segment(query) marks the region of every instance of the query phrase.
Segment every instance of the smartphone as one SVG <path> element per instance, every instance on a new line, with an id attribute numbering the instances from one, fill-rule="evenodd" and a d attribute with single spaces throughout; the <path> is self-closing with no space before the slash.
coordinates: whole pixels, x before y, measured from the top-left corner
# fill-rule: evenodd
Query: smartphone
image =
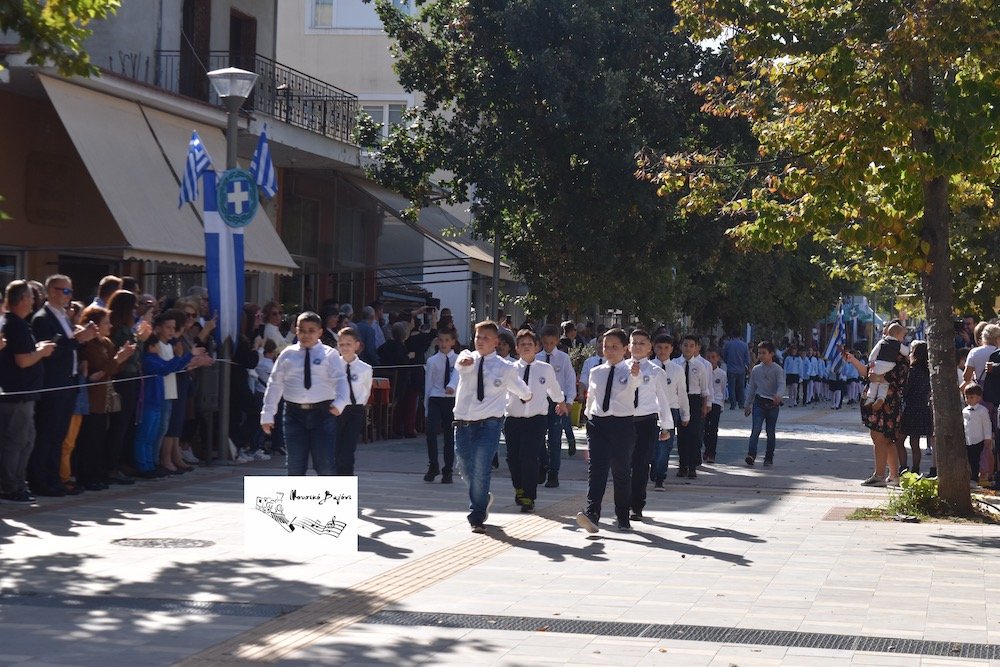
<path id="1" fill-rule="evenodd" d="M 56 333 L 50 341 L 56 344 L 59 344 L 64 337 L 64 335 L 60 333 Z"/>

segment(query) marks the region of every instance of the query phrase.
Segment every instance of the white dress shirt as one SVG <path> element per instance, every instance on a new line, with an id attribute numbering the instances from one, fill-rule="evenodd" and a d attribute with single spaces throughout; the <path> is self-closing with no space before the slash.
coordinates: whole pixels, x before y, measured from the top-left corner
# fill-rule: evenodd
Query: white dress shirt
<path id="1" fill-rule="evenodd" d="M 515 361 L 516 374 L 523 380 L 526 368 L 530 368 L 527 384 L 532 394 L 531 400 L 525 403 L 520 397 L 508 393 L 506 412 L 507 417 L 522 418 L 548 414 L 548 398 L 557 403 L 564 402 L 565 395 L 559 383 L 553 367 L 538 359 L 545 353 L 536 356 L 534 361 L 530 365 L 521 360 Z"/>
<path id="2" fill-rule="evenodd" d="M 172 373 L 163 376 L 164 396 L 165 400 L 175 400 L 178 398 L 177 379 L 176 373 Z M 171 360 L 175 357 L 172 345 L 158 340 L 158 355 L 165 360 Z"/>
<path id="3" fill-rule="evenodd" d="M 635 416 L 634 395 L 641 382 L 641 375 L 633 376 L 631 372 L 632 360 L 624 360 L 613 367 L 606 361 L 592 370 L 589 377 L 587 402 L 585 409 L 585 413 L 588 418 L 609 416 L 622 417 L 630 417 Z M 606 413 L 602 408 L 609 374 L 614 367 L 614 375 L 609 409 Z"/>
<path id="4" fill-rule="evenodd" d="M 429 405 L 429 399 L 433 397 L 448 397 L 444 380 L 446 355 L 439 351 L 429 358 L 425 365 L 425 397 L 424 406 L 426 411 Z M 447 356 L 447 361 L 451 368 L 450 380 L 458 376 L 455 367 L 458 356 L 452 349 Z"/>
<path id="5" fill-rule="evenodd" d="M 684 373 L 687 360 L 682 356 L 673 359 L 673 363 L 679 366 L 682 376 L 687 380 L 687 391 L 689 395 L 699 394 L 704 398 L 711 399 L 711 365 L 706 361 L 703 365 L 701 356 L 693 356 L 690 360 L 688 372 Z M 708 368 L 704 365 L 708 363 Z"/>
<path id="6" fill-rule="evenodd" d="M 349 383 L 347 396 L 346 397 L 347 405 L 367 405 L 371 393 L 373 377 L 373 367 L 357 357 L 350 363 L 344 362 L 345 373 L 349 365 L 350 371 L 350 375 L 347 379 Z M 350 390 L 353 390 L 355 401 L 351 402 Z"/>
<path id="7" fill-rule="evenodd" d="M 467 421 L 478 421 L 489 418 L 498 418 L 503 416 L 506 408 L 508 391 L 516 396 L 527 400 L 532 398 L 531 391 L 518 375 L 513 362 L 500 358 L 494 351 L 482 358 L 479 352 L 466 350 L 459 354 L 454 368 L 459 372 L 453 373 L 451 385 L 455 390 L 456 402 L 454 416 L 456 420 Z M 480 358 L 482 362 L 484 382 L 484 397 L 482 401 L 478 400 L 477 392 Z M 467 365 L 461 365 L 464 359 L 471 359 L 474 363 Z"/>
<path id="8" fill-rule="evenodd" d="M 350 402 L 344 362 L 337 350 L 318 342 L 309 350 L 311 365 L 311 387 L 307 390 L 304 386 L 304 374 L 305 350 L 299 342 L 287 346 L 279 355 L 276 360 L 265 391 L 261 416 L 261 423 L 273 423 L 279 401 L 283 398 L 288 402 L 305 404 L 332 401 L 331 406 L 341 410 Z"/>
<path id="9" fill-rule="evenodd" d="M 721 368 L 714 368 L 712 372 L 712 404 L 721 406 L 724 405 L 727 391 L 727 372 Z"/>
<path id="10" fill-rule="evenodd" d="M 555 347 L 551 353 L 543 350 L 536 355 L 536 359 L 552 366 L 565 397 L 565 402 L 574 402 L 577 390 L 576 385 L 577 380 L 575 371 L 570 358 L 567 353 Z"/>
<path id="11" fill-rule="evenodd" d="M 962 413 L 966 437 L 966 444 L 969 446 L 988 440 L 992 440 L 992 426 L 988 410 L 981 403 L 974 406 L 967 406 L 963 409 Z"/>
<path id="12" fill-rule="evenodd" d="M 584 361 L 581 372 L 579 383 L 584 386 L 589 386 L 589 377 L 592 369 L 599 365 L 604 363 L 604 359 L 600 356 L 594 355 Z"/>
<path id="13" fill-rule="evenodd" d="M 658 365 L 666 372 L 667 380 L 667 393 L 671 409 L 679 410 L 681 422 L 687 422 L 690 418 L 690 410 L 687 395 L 687 384 L 683 372 L 683 368 L 670 360 L 664 361 L 654 358 L 653 363 Z"/>
<path id="14" fill-rule="evenodd" d="M 670 400 L 668 394 L 667 374 L 658 363 L 647 359 L 641 362 L 640 371 L 640 385 L 638 389 L 638 405 L 635 409 L 635 416 L 657 415 L 661 431 L 675 428 L 671 412 Z"/>

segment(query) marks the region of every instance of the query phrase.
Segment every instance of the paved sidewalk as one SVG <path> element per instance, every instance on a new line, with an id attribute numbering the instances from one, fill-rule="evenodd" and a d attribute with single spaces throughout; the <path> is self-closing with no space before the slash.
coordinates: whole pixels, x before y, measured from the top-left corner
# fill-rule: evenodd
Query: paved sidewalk
<path id="1" fill-rule="evenodd" d="M 819 407 L 782 410 L 776 466 L 748 468 L 743 462 L 749 421 L 739 411 L 724 411 L 718 461 L 690 482 L 669 476 L 666 493 L 650 493 L 646 521 L 629 534 L 615 533 L 606 521 L 595 537 L 582 532 L 572 519 L 586 492 L 585 451 L 564 460 L 559 489 L 540 489 L 537 515 L 519 514 L 504 464 L 494 478 L 495 504 L 488 535 L 472 535 L 465 520 L 466 488 L 459 478 L 454 485 L 425 484 L 422 440 L 363 444 L 359 457 L 361 536 L 356 556 L 257 559 L 242 553 L 242 475 L 284 474 L 279 461 L 229 468 L 204 468 L 183 477 L 23 507 L 0 503 L 0 664 L 37 665 L 383 664 L 830 665 L 1000 665 L 1000 528 L 979 525 L 870 523 L 834 520 L 840 509 L 880 503 L 888 492 L 857 485 L 871 470 L 871 447 L 854 411 Z M 116 539 L 155 539 L 160 548 L 121 546 Z"/>

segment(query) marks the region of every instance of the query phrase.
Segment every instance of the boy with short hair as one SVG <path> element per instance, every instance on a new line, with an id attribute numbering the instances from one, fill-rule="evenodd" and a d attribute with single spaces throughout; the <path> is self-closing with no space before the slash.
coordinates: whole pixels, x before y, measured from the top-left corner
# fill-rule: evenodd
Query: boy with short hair
<path id="1" fill-rule="evenodd" d="M 635 433 L 635 445 L 632 456 L 631 469 L 631 479 L 630 520 L 642 521 L 646 498 L 647 485 L 650 477 L 650 465 L 658 442 L 669 440 L 674 425 L 669 397 L 666 371 L 659 364 L 648 359 L 653 348 L 649 334 L 640 328 L 631 332 L 629 349 L 633 362 L 639 362 L 641 379 L 633 400 L 635 411 L 633 422 Z"/>
<path id="2" fill-rule="evenodd" d="M 307 310 L 296 318 L 297 342 L 284 348 L 277 358 L 266 389 L 261 414 L 261 427 L 267 435 L 271 433 L 279 400 L 285 399 L 283 420 L 288 476 L 306 475 L 310 459 L 317 475 L 333 475 L 335 471 L 335 454 L 337 431 L 337 419 L 349 401 L 345 364 L 338 351 L 319 342 L 324 326 L 318 314 Z"/>
<path id="3" fill-rule="evenodd" d="M 629 519 L 631 492 L 631 456 L 635 446 L 634 407 L 635 390 L 640 386 L 640 363 L 625 361 L 628 338 L 623 330 L 616 328 L 606 332 L 604 338 L 604 351 L 606 362 L 593 369 L 590 375 L 585 413 L 587 417 L 587 432 L 590 455 L 587 502 L 584 509 L 576 515 L 577 523 L 589 533 L 597 533 L 609 470 L 613 477 L 615 511 L 618 530 L 624 532 L 632 530 Z"/>
<path id="4" fill-rule="evenodd" d="M 707 362 L 703 363 L 699 353 L 701 345 L 697 336 L 690 334 L 684 337 L 681 344 L 682 355 L 673 361 L 683 370 L 688 393 L 687 398 L 690 416 L 687 425 L 682 424 L 678 434 L 679 466 L 677 476 L 692 479 L 697 477 L 697 468 L 701 463 L 701 447 L 704 435 L 704 421 L 711 407 L 710 369 Z"/>
<path id="5" fill-rule="evenodd" d="M 498 328 L 493 321 L 483 321 L 475 325 L 474 351 L 462 351 L 454 365 L 458 372 L 452 375 L 450 385 L 455 391 L 455 435 L 456 455 L 461 463 L 462 473 L 469 486 L 469 511 L 468 518 L 473 533 L 486 533 L 485 525 L 493 499 L 490 489 L 492 460 L 498 449 L 500 431 L 506 406 L 508 392 L 529 402 L 532 397 L 531 391 L 518 375 L 514 363 L 497 356 Z"/>
<path id="6" fill-rule="evenodd" d="M 798 348 L 794 345 L 790 345 L 786 352 L 785 358 L 782 363 L 786 376 L 786 385 L 790 401 L 789 407 L 794 407 L 798 406 L 798 394 L 800 374 L 800 361 L 798 355 Z"/>
<path id="7" fill-rule="evenodd" d="M 507 450 L 507 460 L 515 493 L 515 502 L 519 504 L 523 513 L 533 512 L 536 498 L 540 455 L 545 446 L 548 408 L 547 403 L 554 403 L 557 414 L 564 415 L 569 412 L 564 393 L 560 387 L 552 367 L 535 356 L 540 348 L 538 335 L 529 330 L 522 329 L 517 334 L 516 348 L 519 358 L 514 364 L 518 375 L 531 391 L 532 397 L 529 402 L 508 393 L 505 418 L 503 428 Z"/>
<path id="8" fill-rule="evenodd" d="M 962 412 L 967 448 L 967 453 L 970 469 L 970 488 L 978 488 L 981 455 L 984 449 L 991 450 L 993 445 L 992 432 L 992 424 L 988 410 L 982 403 L 983 392 L 981 386 L 973 383 L 966 386 L 964 393 L 967 405 Z"/>
<path id="9" fill-rule="evenodd" d="M 746 416 L 753 415 L 752 428 L 747 455 L 744 460 L 748 466 L 753 466 L 757 455 L 757 447 L 761 428 L 766 425 L 767 438 L 764 465 L 768 466 L 772 465 L 775 447 L 775 431 L 777 419 L 785 391 L 785 376 L 783 368 L 774 362 L 775 346 L 769 341 L 761 341 L 758 346 L 758 363 L 751 371 L 748 391 L 744 411 Z"/>
<path id="10" fill-rule="evenodd" d="M 450 384 L 455 371 L 455 364 L 458 356 L 453 349 L 456 343 L 455 333 L 448 329 L 440 329 L 437 336 L 437 352 L 428 359 L 425 365 L 425 389 L 426 443 L 428 458 L 428 469 L 423 478 L 425 482 L 433 482 L 437 475 L 441 473 L 441 483 L 446 484 L 452 483 L 455 454 L 455 445 L 453 424 L 455 403 L 454 389 Z M 437 438 L 439 429 L 442 433 L 444 443 L 443 454 L 443 468 L 439 466 Z"/>
<path id="11" fill-rule="evenodd" d="M 687 386 L 682 368 L 671 361 L 674 345 L 674 338 L 668 334 L 658 334 L 653 341 L 654 363 L 659 365 L 666 374 L 667 392 L 674 428 L 671 435 L 676 435 L 679 426 L 687 426 L 690 419 L 690 411 L 687 393 Z M 664 491 L 669 456 L 677 439 L 672 437 L 668 441 L 657 440 L 651 474 L 655 491 Z"/>
<path id="12" fill-rule="evenodd" d="M 706 463 L 715 463 L 718 439 L 719 426 L 722 408 L 726 400 L 727 386 L 727 371 L 720 368 L 721 358 L 717 349 L 712 348 L 707 351 L 707 359 L 712 366 L 711 383 L 712 402 L 710 412 L 706 415 L 704 441 L 704 454 Z"/>
<path id="13" fill-rule="evenodd" d="M 348 401 L 337 420 L 337 432 L 335 454 L 335 474 L 339 476 L 353 476 L 357 444 L 363 430 L 365 418 L 365 411 L 371 392 L 373 377 L 373 368 L 357 356 L 361 346 L 360 336 L 355 328 L 345 327 L 338 332 L 337 347 L 345 366 L 345 372 L 348 389 Z"/>
<path id="14" fill-rule="evenodd" d="M 541 360 L 552 366 L 564 395 L 566 403 L 572 403 L 576 396 L 576 376 L 569 355 L 557 347 L 559 343 L 559 329 L 553 325 L 545 325 L 540 333 L 543 352 L 539 354 Z M 555 412 L 555 403 L 550 401 L 548 407 L 548 436 L 547 440 L 548 452 L 548 472 L 545 488 L 555 488 L 559 486 L 559 474 L 561 463 L 562 436 L 568 425 L 568 417 Z M 570 456 L 576 453 L 575 437 L 570 429 L 567 438 Z"/>

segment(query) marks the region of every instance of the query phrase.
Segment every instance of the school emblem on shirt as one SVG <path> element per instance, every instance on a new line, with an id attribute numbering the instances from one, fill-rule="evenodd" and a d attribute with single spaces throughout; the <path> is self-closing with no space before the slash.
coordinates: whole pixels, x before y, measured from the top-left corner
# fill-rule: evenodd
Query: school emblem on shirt
<path id="1" fill-rule="evenodd" d="M 561 372 L 561 367 L 559 366 L 553 366 L 554 371 L 557 373 Z"/>
<path id="2" fill-rule="evenodd" d="M 350 378 L 352 382 L 357 382 L 359 377 L 358 374 L 352 374 Z"/>
<path id="3" fill-rule="evenodd" d="M 502 380 L 498 378 L 493 380 L 493 385 L 496 387 L 500 387 L 502 384 Z"/>
<path id="4" fill-rule="evenodd" d="M 539 383 L 543 385 L 546 383 L 546 379 L 544 377 L 540 377 L 542 378 L 539 378 Z"/>
<path id="5" fill-rule="evenodd" d="M 720 378 L 716 378 L 715 381 L 716 384 L 720 384 L 721 383 L 721 379 Z"/>
<path id="6" fill-rule="evenodd" d="M 672 379 L 668 377 L 666 381 L 668 385 L 672 384 Z"/>
<path id="7" fill-rule="evenodd" d="M 619 383 L 623 385 L 626 385 L 628 382 L 628 377 L 623 377 L 619 379 Z"/>
<path id="8" fill-rule="evenodd" d="M 642 380 L 644 384 L 648 384 L 650 380 L 650 376 L 646 375 L 644 375 Z"/>
<path id="9" fill-rule="evenodd" d="M 314 365 L 320 365 L 322 362 L 322 358 L 314 358 L 311 363 Z"/>

